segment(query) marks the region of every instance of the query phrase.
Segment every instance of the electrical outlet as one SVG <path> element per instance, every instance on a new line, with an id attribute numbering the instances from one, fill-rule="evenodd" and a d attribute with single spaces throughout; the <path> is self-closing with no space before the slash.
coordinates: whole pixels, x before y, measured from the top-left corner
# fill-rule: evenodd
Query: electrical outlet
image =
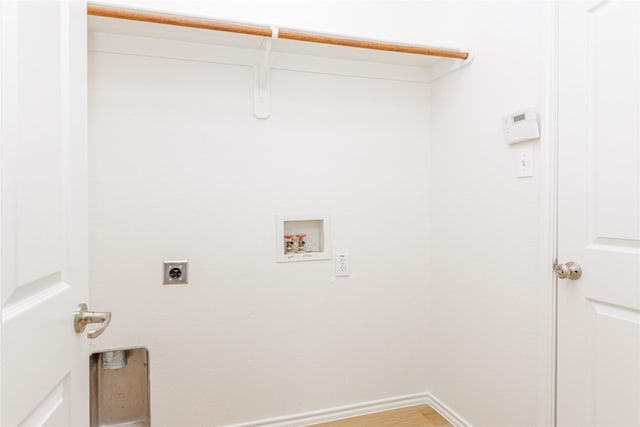
<path id="1" fill-rule="evenodd" d="M 179 261 L 163 261 L 163 285 L 181 285 L 188 284 L 188 261 L 184 260 Z"/>
<path id="2" fill-rule="evenodd" d="M 349 260 L 349 253 L 336 253 L 335 262 L 335 276 L 349 276 L 349 269 L 350 265 Z"/>

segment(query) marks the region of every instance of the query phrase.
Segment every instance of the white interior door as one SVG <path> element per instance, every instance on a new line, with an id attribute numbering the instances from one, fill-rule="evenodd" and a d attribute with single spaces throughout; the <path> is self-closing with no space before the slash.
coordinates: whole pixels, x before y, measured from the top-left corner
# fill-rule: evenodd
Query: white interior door
<path id="1" fill-rule="evenodd" d="M 558 279 L 558 323 L 557 420 L 559 426 L 640 426 L 640 1 L 560 1 L 559 63 L 558 254 L 560 263 L 574 261 L 582 265 L 583 275 L 579 280 Z"/>
<path id="2" fill-rule="evenodd" d="M 86 335 L 74 333 L 72 313 L 77 304 L 87 300 L 87 239 L 86 54 L 86 5 L 80 1 L 1 1 L 0 89 L 2 102 L 0 112 L 2 187 L 0 236 L 2 256 L 1 308 L 2 312 L 1 343 L 1 422 L 2 427 L 21 426 L 88 426 L 88 348 Z"/>

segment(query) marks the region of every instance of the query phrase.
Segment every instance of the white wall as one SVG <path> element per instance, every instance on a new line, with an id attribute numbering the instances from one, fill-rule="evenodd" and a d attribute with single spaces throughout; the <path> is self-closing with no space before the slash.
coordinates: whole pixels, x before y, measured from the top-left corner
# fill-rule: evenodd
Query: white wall
<path id="1" fill-rule="evenodd" d="M 477 58 L 473 64 L 432 84 L 431 111 L 431 256 L 429 280 L 428 319 L 430 350 L 428 385 L 431 392 L 475 426 L 509 426 L 544 425 L 547 374 L 544 370 L 548 343 L 538 329 L 549 309 L 539 305 L 552 285 L 548 278 L 550 263 L 543 272 L 547 216 L 545 165 L 540 151 L 548 141 L 534 142 L 534 178 L 515 179 L 515 148 L 504 145 L 500 119 L 502 114 L 530 106 L 543 114 L 545 107 L 545 79 L 549 5 L 544 2 L 520 2 L 439 2 L 437 13 L 444 22 L 454 22 L 453 31 L 467 31 Z"/>
<path id="2" fill-rule="evenodd" d="M 541 144 L 535 145 L 535 177 L 527 179 L 514 178 L 514 149 L 503 145 L 500 115 L 524 107 L 544 108 L 547 2 L 333 2 L 231 1 L 163 3 L 120 0 L 115 3 L 359 36 L 456 47 L 469 43 L 477 58 L 473 64 L 432 84 L 431 93 L 424 85 L 275 71 L 272 119 L 262 122 L 251 118 L 251 76 L 248 68 L 91 54 L 92 225 L 92 306 L 114 311 L 113 325 L 97 347 L 146 345 L 151 351 L 153 417 L 161 425 L 218 424 L 294 413 L 427 390 L 473 425 L 544 425 L 546 394 L 544 323 L 544 240 L 547 218 Z M 274 213 L 331 212 L 335 249 L 352 252 L 352 277 L 332 282 L 332 262 L 280 265 L 273 263 Z M 182 256 L 192 261 L 193 284 L 186 288 L 163 288 L 160 283 L 159 261 Z M 313 169 L 303 181 L 291 180 L 296 163 L 300 158 Z M 121 280 L 109 275 L 113 264 L 136 266 Z M 166 188 L 183 195 L 184 205 L 171 206 Z M 178 241 L 164 235 L 166 226 L 173 229 Z M 200 352 L 207 353 L 205 366 L 195 359 Z"/>
<path id="3" fill-rule="evenodd" d="M 321 409 L 424 391 L 429 346 L 424 337 L 427 265 L 428 89 L 426 84 L 275 70 L 272 75 L 272 117 L 264 121 L 254 119 L 252 108 L 253 73 L 248 67 L 95 52 L 90 52 L 90 248 L 91 306 L 114 313 L 110 329 L 95 342 L 95 350 L 144 345 L 150 352 L 152 420 L 158 426 L 219 425 Z M 332 218 L 333 250 L 351 253 L 351 277 L 335 279 L 333 261 L 276 264 L 275 214 L 329 213 Z M 164 259 L 189 259 L 191 283 L 183 288 L 162 286 L 161 264 Z"/>

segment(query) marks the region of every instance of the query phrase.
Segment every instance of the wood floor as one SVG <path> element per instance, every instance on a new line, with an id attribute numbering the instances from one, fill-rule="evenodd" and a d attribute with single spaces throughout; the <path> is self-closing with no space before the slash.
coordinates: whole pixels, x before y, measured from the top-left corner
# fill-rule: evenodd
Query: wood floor
<path id="1" fill-rule="evenodd" d="M 314 425 L 313 427 L 448 427 L 453 426 L 428 405 L 420 405 L 395 410 L 366 415 Z"/>

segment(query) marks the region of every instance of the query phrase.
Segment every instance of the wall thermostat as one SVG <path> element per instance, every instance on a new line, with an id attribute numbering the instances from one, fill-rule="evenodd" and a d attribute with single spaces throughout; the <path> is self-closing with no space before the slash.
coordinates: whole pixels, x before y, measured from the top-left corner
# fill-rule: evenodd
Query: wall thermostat
<path id="1" fill-rule="evenodd" d="M 530 110 L 522 110 L 502 117 L 505 140 L 507 144 L 513 144 L 539 138 L 540 134 L 536 111 Z"/>

